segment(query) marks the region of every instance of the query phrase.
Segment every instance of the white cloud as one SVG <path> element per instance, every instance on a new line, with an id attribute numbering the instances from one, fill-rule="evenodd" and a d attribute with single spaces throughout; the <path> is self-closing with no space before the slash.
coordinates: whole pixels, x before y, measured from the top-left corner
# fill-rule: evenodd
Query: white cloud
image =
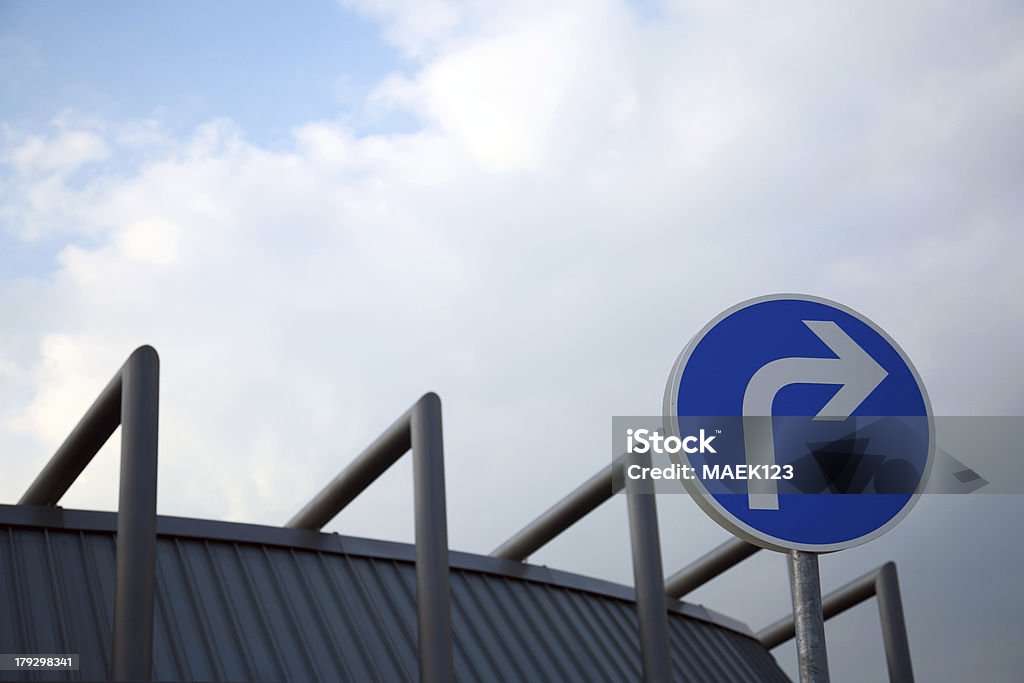
<path id="1" fill-rule="evenodd" d="M 375 387 L 399 381 L 409 401 L 433 378 L 466 393 L 465 407 L 505 385 L 502 402 L 578 408 L 578 383 L 589 386 L 602 410 L 630 411 L 661 382 L 662 366 L 696 325 L 736 299 L 770 290 L 805 290 L 865 302 L 917 356 L 930 357 L 938 316 L 906 321 L 899 313 L 905 306 L 947 308 L 961 297 L 963 316 L 974 315 L 967 303 L 987 281 L 1014 285 L 1016 233 L 1007 227 L 1020 217 L 1008 180 L 994 188 L 987 177 L 1005 167 L 998 139 L 1014 133 L 1019 105 L 1002 86 L 1021 76 L 1020 50 L 1010 43 L 969 64 L 932 67 L 898 50 L 898 26 L 885 38 L 896 66 L 879 88 L 904 92 L 896 107 L 866 89 L 857 119 L 825 105 L 857 99 L 830 77 L 838 66 L 859 89 L 876 75 L 877 56 L 858 71 L 849 40 L 823 54 L 835 63 L 806 64 L 807 46 L 791 44 L 823 10 L 751 26 L 709 7 L 691 11 L 669 9 L 657 20 L 641 20 L 614 2 L 528 7 L 519 18 L 473 10 L 472 18 L 453 22 L 446 38 L 397 91 L 392 78 L 379 90 L 423 117 L 421 132 L 360 136 L 328 120 L 298 124 L 291 148 L 271 150 L 253 146 L 229 119 L 209 123 L 176 142 L 151 120 L 84 134 L 66 117 L 51 131 L 13 137 L 6 159 L 17 172 L 33 169 L 4 195 L 8 230 L 46 222 L 70 237 L 45 285 L 50 315 L 26 311 L 15 362 L 42 369 L 55 333 L 71 348 L 117 348 L 84 376 L 105 377 L 134 344 L 150 340 L 169 356 L 195 357 L 168 405 L 188 424 L 204 424 L 189 449 L 225 441 L 238 414 L 221 402 L 200 413 L 184 390 L 210 392 L 205 376 L 215 376 L 234 401 L 251 394 L 257 366 L 271 401 L 293 389 L 295 376 L 326 385 L 315 402 L 294 397 L 283 409 L 296 426 L 308 411 L 325 416 L 394 402 Z M 158 153 L 136 167 L 103 166 L 72 182 L 66 170 L 148 142 Z M 971 288 L 913 289 L 967 258 L 977 281 Z M 952 89 L 976 103 L 925 127 L 915 123 Z M 41 411 L 36 431 L 47 444 L 75 418 L 71 407 Z M 970 173 L 955 187 L 934 171 L 965 160 Z M 831 23 L 835 31 L 870 33 L 872 16 Z M 40 395 L 63 385 L 58 371 L 36 371 Z M 989 216 L 982 241 L 972 216 Z M 815 49 L 834 37 L 814 36 Z"/>
<path id="2" fill-rule="evenodd" d="M 73 171 L 86 164 L 106 160 L 111 152 L 104 140 L 94 132 L 78 130 L 61 131 L 57 136 L 47 139 L 37 135 L 29 136 L 9 153 L 9 161 L 16 170 L 25 175 L 52 172 L 66 172 Z"/>
<path id="3" fill-rule="evenodd" d="M 557 121 L 576 94 L 585 71 L 604 67 L 603 60 L 586 62 L 596 54 L 592 48 L 611 27 L 587 14 L 560 7 L 557 12 L 499 35 L 482 37 L 448 52 L 430 64 L 411 86 L 398 93 L 425 116 L 436 121 L 442 130 L 460 143 L 484 169 L 497 171 L 535 168 L 544 161 L 550 148 L 559 143 L 554 137 Z M 600 116 L 605 112 L 595 111 L 590 114 Z"/>
<path id="4" fill-rule="evenodd" d="M 145 219 L 130 224 L 117 234 L 115 241 L 120 250 L 128 258 L 153 264 L 164 265 L 171 263 L 176 259 L 178 238 L 181 231 L 178 226 L 161 218 Z"/>
<path id="5" fill-rule="evenodd" d="M 464 20 L 466 9 L 471 7 L 472 3 L 452 2 L 448 0 L 423 0 L 419 2 L 408 2 L 404 0 L 343 0 L 342 5 L 350 7 L 354 7 L 369 15 L 387 22 L 385 33 L 388 39 L 398 46 L 410 57 L 423 57 L 435 48 L 437 44 L 446 40 L 458 29 Z"/>

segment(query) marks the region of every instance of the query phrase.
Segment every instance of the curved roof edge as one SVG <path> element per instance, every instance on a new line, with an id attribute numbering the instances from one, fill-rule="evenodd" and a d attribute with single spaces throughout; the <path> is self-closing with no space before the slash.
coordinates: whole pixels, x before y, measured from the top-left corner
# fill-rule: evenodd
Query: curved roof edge
<path id="1" fill-rule="evenodd" d="M 163 536 L 205 539 L 286 547 L 335 554 L 352 555 L 415 563 L 415 548 L 410 544 L 307 530 L 172 516 L 157 516 L 157 534 Z M 449 551 L 450 567 L 552 585 L 635 602 L 635 592 L 631 587 L 600 579 L 541 566 L 459 551 Z M 0 504 L 0 526 L 18 526 L 88 532 L 116 532 L 116 513 L 112 512 L 67 509 L 59 507 L 11 505 Z M 742 622 L 702 606 L 681 601 L 667 601 L 669 611 L 702 621 L 754 638 L 752 630 Z"/>

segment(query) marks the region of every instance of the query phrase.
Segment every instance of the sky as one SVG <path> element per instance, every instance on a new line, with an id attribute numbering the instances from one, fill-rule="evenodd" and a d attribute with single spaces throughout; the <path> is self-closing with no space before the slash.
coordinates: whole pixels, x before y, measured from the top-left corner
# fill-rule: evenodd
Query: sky
<path id="1" fill-rule="evenodd" d="M 420 395 L 435 390 L 444 403 L 449 532 L 453 549 L 486 553 L 609 461 L 611 416 L 659 414 L 666 379 L 681 348 L 709 319 L 741 300 L 774 292 L 802 292 L 841 301 L 878 322 L 914 360 L 937 415 L 1022 415 L 1024 407 L 1020 340 L 1024 331 L 1024 126 L 1024 7 L 1014 2 L 718 3 L 710 2 L 361 0 L 287 5 L 265 2 L 54 3 L 7 0 L 0 7 L 0 501 L 14 503 L 130 351 L 148 342 L 162 355 L 159 513 L 280 525 Z M 1015 680 L 1023 668 L 1019 527 L 1024 511 L 1019 495 L 926 496 L 899 526 L 875 542 L 821 559 L 826 592 L 890 559 L 899 566 L 915 668 L 921 681 Z M 530 561 L 631 584 L 632 580 L 624 499 L 617 496 Z M 790 609 L 783 557 L 765 551 L 688 597 L 760 629 Z M 404 460 L 326 528 L 345 534 L 412 540 L 411 467 Z M 876 608 L 868 602 L 827 623 L 833 681 L 871 681 L 885 678 Z M 658 502 L 667 575 L 728 538 L 684 496 L 660 496 Z M 117 483 L 116 435 L 61 502 L 68 507 L 114 509 Z M 791 674 L 795 653 L 791 644 L 773 652 Z"/>

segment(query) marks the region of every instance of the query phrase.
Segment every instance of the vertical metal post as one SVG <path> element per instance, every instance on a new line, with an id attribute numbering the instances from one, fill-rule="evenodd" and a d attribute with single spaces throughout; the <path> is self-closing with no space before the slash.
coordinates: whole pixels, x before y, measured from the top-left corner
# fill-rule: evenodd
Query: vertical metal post
<path id="1" fill-rule="evenodd" d="M 411 444 L 413 453 L 418 629 L 419 638 L 420 678 L 421 683 L 449 683 L 453 678 L 448 549 L 443 454 L 443 442 L 440 398 L 435 393 L 427 393 L 413 406 L 410 417 Z"/>
<path id="2" fill-rule="evenodd" d="M 829 677 L 820 584 L 818 557 L 816 553 L 792 550 L 787 554 L 791 588 L 799 673 L 801 683 L 828 683 Z"/>
<path id="3" fill-rule="evenodd" d="M 671 654 L 669 641 L 666 602 L 655 496 L 649 481 L 632 483 L 627 489 L 627 501 L 638 620 L 639 622 L 641 650 L 645 683 L 662 683 L 671 680 Z"/>
<path id="4" fill-rule="evenodd" d="M 452 679 L 453 669 L 448 550 L 441 403 L 436 393 L 429 392 L 423 396 L 290 520 L 285 527 L 319 530 L 409 450 L 412 449 L 415 529 L 416 583 L 419 665 L 419 680 L 423 683 L 449 683 Z"/>
<path id="5" fill-rule="evenodd" d="M 904 617 L 896 567 L 894 563 L 888 561 L 879 571 L 875 586 L 876 595 L 880 616 L 883 639 L 890 680 L 894 683 L 913 683 L 914 679 L 908 639 Z"/>
<path id="6" fill-rule="evenodd" d="M 150 681 L 152 674 L 154 584 L 156 543 L 157 452 L 159 399 L 159 359 L 153 347 L 143 346 L 135 351 L 125 364 L 122 371 L 121 419 L 122 433 L 116 548 L 116 572 L 113 641 L 112 678 L 116 681 Z"/>

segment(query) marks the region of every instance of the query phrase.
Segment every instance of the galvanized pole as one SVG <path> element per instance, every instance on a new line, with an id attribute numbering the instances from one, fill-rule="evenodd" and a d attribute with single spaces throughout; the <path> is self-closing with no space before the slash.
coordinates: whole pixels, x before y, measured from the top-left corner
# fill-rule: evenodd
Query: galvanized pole
<path id="1" fill-rule="evenodd" d="M 876 595 L 878 569 L 859 578 L 832 592 L 822 598 L 822 605 L 823 617 L 826 621 L 867 600 Z M 768 649 L 772 649 L 785 642 L 795 637 L 795 626 L 792 614 L 764 628 L 755 635 Z"/>
<path id="2" fill-rule="evenodd" d="M 116 544 L 116 563 L 111 678 L 116 681 L 151 681 L 156 540 L 157 452 L 159 409 L 159 356 L 151 346 L 137 348 L 105 388 L 19 501 L 20 505 L 56 505 L 120 424 L 122 430 Z"/>
<path id="3" fill-rule="evenodd" d="M 829 677 L 822 605 L 818 559 L 817 553 L 792 550 L 787 555 L 791 588 L 800 683 L 828 683 Z"/>
<path id="4" fill-rule="evenodd" d="M 112 679 L 116 681 L 150 681 L 152 674 L 154 587 L 156 544 L 157 457 L 159 399 L 159 359 L 153 347 L 142 346 L 130 356 L 122 369 L 120 484 L 116 544 L 116 571 L 113 636 Z"/>
<path id="5" fill-rule="evenodd" d="M 445 492 L 441 401 L 435 393 L 427 393 L 411 408 L 410 425 L 414 484 L 415 538 L 420 681 L 424 683 L 448 683 L 453 680 L 453 642 L 450 607 L 449 566 Z"/>
<path id="6" fill-rule="evenodd" d="M 885 651 L 890 679 L 892 683 L 913 683 L 914 679 L 908 639 L 895 563 L 888 562 L 880 568 L 876 582 L 876 595 L 880 616 Z"/>
<path id="7" fill-rule="evenodd" d="M 875 596 L 877 598 L 886 658 L 891 683 L 914 683 L 912 664 L 895 563 L 889 562 L 879 568 L 854 580 L 824 597 L 822 601 L 823 618 L 827 620 Z M 771 649 L 795 637 L 795 626 L 793 617 L 789 616 L 761 630 L 755 636 L 766 647 Z"/>
<path id="8" fill-rule="evenodd" d="M 411 448 L 413 461 L 413 473 L 419 667 L 419 680 L 423 683 L 447 683 L 453 679 L 453 643 L 451 625 L 449 570 L 441 402 L 436 393 L 426 393 L 285 525 L 289 528 L 319 530 L 333 518 Z"/>
<path id="9" fill-rule="evenodd" d="M 637 610 L 640 631 L 641 651 L 645 683 L 663 683 L 671 680 L 671 656 L 661 553 L 654 491 L 648 490 L 627 490 L 627 499 Z M 636 482 L 638 488 L 647 483 Z"/>

